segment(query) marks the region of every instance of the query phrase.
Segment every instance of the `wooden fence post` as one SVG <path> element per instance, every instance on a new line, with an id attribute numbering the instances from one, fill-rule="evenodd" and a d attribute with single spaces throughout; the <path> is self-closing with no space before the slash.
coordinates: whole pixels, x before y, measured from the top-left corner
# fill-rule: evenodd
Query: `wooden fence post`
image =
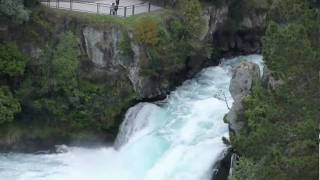
<path id="1" fill-rule="evenodd" d="M 72 12 L 72 2 L 73 4 L 72 0 L 70 0 L 70 9 Z"/>
<path id="2" fill-rule="evenodd" d="M 132 17 L 135 13 L 135 5 L 132 5 Z"/>
<path id="3" fill-rule="evenodd" d="M 148 12 L 151 12 L 151 3 L 149 1 L 148 6 Z"/>
<path id="4" fill-rule="evenodd" d="M 56 3 L 57 8 L 59 8 L 59 0 L 57 0 Z"/>

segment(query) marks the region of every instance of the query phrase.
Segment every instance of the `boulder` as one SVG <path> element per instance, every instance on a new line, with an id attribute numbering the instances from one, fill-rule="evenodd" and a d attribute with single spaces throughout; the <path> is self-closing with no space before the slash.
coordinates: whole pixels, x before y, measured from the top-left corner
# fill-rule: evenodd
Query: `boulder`
<path id="1" fill-rule="evenodd" d="M 234 101 L 240 101 L 245 97 L 250 94 L 251 86 L 252 88 L 253 83 L 260 80 L 260 70 L 258 65 L 253 63 L 247 62 L 243 62 L 233 70 L 232 78 L 231 80 L 229 89 Z"/>
<path id="2" fill-rule="evenodd" d="M 248 96 L 254 83 L 260 80 L 260 73 L 259 66 L 256 64 L 248 62 L 243 62 L 233 70 L 233 73 L 229 89 L 232 96 L 234 100 L 234 102 L 230 110 L 225 117 L 227 122 L 229 125 L 230 132 L 237 134 L 239 133 L 241 129 L 245 126 L 244 111 L 243 102 L 244 98 Z"/>

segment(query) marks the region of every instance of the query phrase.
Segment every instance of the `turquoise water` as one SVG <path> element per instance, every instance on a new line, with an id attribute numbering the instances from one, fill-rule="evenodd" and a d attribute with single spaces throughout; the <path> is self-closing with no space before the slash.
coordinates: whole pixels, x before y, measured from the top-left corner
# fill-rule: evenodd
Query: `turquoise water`
<path id="1" fill-rule="evenodd" d="M 141 103 L 129 109 L 116 141 L 116 148 L 110 147 L 91 149 L 69 147 L 68 152 L 60 154 L 38 155 L 16 154 L 0 154 L 0 179 L 9 180 L 183 180 L 210 180 L 214 163 L 221 158 L 226 146 L 222 141 L 222 137 L 228 137 L 228 125 L 223 122 L 223 117 L 228 112 L 227 103 L 230 107 L 233 101 L 229 92 L 229 85 L 231 78 L 231 68 L 245 60 L 262 63 L 262 57 L 258 55 L 253 55 L 234 58 L 224 62 L 219 66 L 206 68 L 194 78 L 186 82 L 170 94 L 165 101 L 154 103 Z"/>

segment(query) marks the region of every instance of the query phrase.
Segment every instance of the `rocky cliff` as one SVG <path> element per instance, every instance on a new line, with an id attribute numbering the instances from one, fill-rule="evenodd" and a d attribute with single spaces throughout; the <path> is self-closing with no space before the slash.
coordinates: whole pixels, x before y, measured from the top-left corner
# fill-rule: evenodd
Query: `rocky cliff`
<path id="1" fill-rule="evenodd" d="M 104 22 L 90 22 L 90 19 L 76 16 L 79 14 L 57 13 L 51 10 L 48 9 L 39 11 L 36 19 L 26 24 L 17 26 L 15 25 L 2 24 L 0 31 L 0 41 L 16 41 L 22 50 L 32 58 L 32 61 L 36 62 L 48 47 L 61 41 L 61 37 L 63 33 L 70 31 L 74 32 L 78 37 L 80 42 L 79 47 L 81 51 L 82 72 L 82 76 L 98 82 L 105 83 L 112 81 L 116 81 L 120 79 L 119 77 L 126 77 L 131 84 L 133 89 L 138 95 L 140 99 L 154 98 L 160 96 L 164 97 L 168 90 L 160 84 L 160 81 L 155 81 L 146 76 L 141 75 L 141 61 L 149 58 L 145 48 L 132 40 L 135 38 L 132 31 L 128 31 L 128 28 L 123 25 L 121 21 L 111 20 Z M 25 34 L 30 34 L 38 37 L 26 37 Z M 127 45 L 129 53 L 122 47 Z"/>
<path id="2" fill-rule="evenodd" d="M 165 98 L 168 92 L 187 79 L 191 77 L 205 67 L 211 65 L 216 65 L 221 57 L 259 52 L 260 42 L 264 27 L 264 13 L 245 16 L 240 22 L 241 26 L 236 28 L 229 28 L 232 20 L 230 6 L 226 4 L 221 6 L 210 5 L 204 12 L 203 17 L 207 21 L 207 26 L 200 39 L 202 45 L 209 45 L 213 50 L 211 57 L 204 53 L 201 48 L 197 50 L 190 48 L 190 42 L 183 42 L 183 37 L 176 32 L 180 27 L 175 25 L 182 19 L 171 14 L 159 14 L 151 15 L 147 19 L 142 17 L 135 17 L 127 19 L 121 19 L 112 17 L 91 15 L 39 8 L 34 10 L 29 22 L 19 25 L 0 20 L 0 43 L 15 42 L 18 46 L 29 58 L 27 70 L 29 80 L 36 81 L 42 76 L 41 66 L 45 65 L 43 61 L 50 52 L 55 50 L 59 43 L 64 42 L 63 35 L 68 32 L 72 32 L 78 38 L 78 58 L 80 65 L 78 79 L 88 81 L 99 89 L 103 86 L 106 90 L 98 96 L 102 104 L 97 105 L 97 109 L 104 108 L 104 112 L 94 113 L 98 115 L 89 123 L 91 130 L 87 133 L 90 139 L 112 140 L 116 133 L 124 112 L 129 106 L 138 101 L 160 99 Z M 7 150 L 15 146 L 18 150 L 28 146 L 23 142 L 37 142 L 45 147 L 65 141 L 65 136 L 70 136 L 66 131 L 76 135 L 73 131 L 56 128 L 57 124 L 52 122 L 61 121 L 55 119 L 45 110 L 35 109 L 34 105 L 30 105 L 30 101 L 35 95 L 31 93 L 26 103 L 22 98 L 22 108 L 23 112 L 19 114 L 19 121 L 28 124 L 35 121 L 37 125 L 31 127 L 51 131 L 44 137 L 40 134 L 36 135 L 32 133 L 28 137 L 29 127 L 20 132 L 18 136 L 7 134 L 3 136 L 2 146 Z M 137 37 L 145 32 L 145 28 L 149 28 L 151 37 L 146 40 L 153 39 L 158 46 L 152 46 L 141 43 L 141 38 Z M 21 77 L 16 79 L 12 89 L 17 90 L 27 77 Z M 39 125 L 37 118 L 42 116 L 49 120 Z M 73 137 L 67 141 L 79 141 Z M 56 134 L 63 134 L 62 137 L 56 138 Z M 36 144 L 29 151 L 37 149 Z M 99 133 L 91 133 L 92 129 Z M 6 126 L 6 130 L 13 129 Z M 140 24 L 140 28 L 134 24 Z M 100 128 L 96 129 L 97 123 Z M 157 36 L 153 37 L 155 31 Z"/>
<path id="3" fill-rule="evenodd" d="M 232 56 L 242 54 L 247 54 L 260 53 L 261 48 L 262 44 L 261 38 L 264 34 L 266 26 L 266 21 L 267 9 L 254 9 L 241 13 L 235 12 L 240 10 L 233 6 L 232 1 L 225 1 L 224 3 L 217 5 L 208 5 L 205 10 L 204 14 L 207 18 L 208 32 L 205 39 L 210 43 L 218 50 L 222 53 L 224 57 L 228 56 Z"/>
<path id="4" fill-rule="evenodd" d="M 250 95 L 251 90 L 254 84 L 259 82 L 260 80 L 260 71 L 259 66 L 253 63 L 245 62 L 237 66 L 233 71 L 232 79 L 230 83 L 230 92 L 234 100 L 234 102 L 230 110 L 227 114 L 225 118 L 225 119 L 229 125 L 230 132 L 233 133 L 238 134 L 243 127 L 245 126 L 246 122 L 244 116 L 244 111 L 243 102 L 246 97 Z"/>

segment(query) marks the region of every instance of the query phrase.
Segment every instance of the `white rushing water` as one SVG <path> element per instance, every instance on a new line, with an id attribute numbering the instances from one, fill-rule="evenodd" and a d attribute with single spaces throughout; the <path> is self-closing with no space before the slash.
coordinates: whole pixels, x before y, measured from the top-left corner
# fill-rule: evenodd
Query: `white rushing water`
<path id="1" fill-rule="evenodd" d="M 226 148 L 222 141 L 222 137 L 228 137 L 228 126 L 223 121 L 224 115 L 228 112 L 227 103 L 231 106 L 233 101 L 229 92 L 229 85 L 231 78 L 231 67 L 245 60 L 251 61 L 261 64 L 263 59 L 258 54 L 235 58 L 224 62 L 219 66 L 205 69 L 193 79 L 185 82 L 182 86 L 178 88 L 163 102 L 154 104 L 148 103 L 141 103 L 129 109 L 116 141 L 117 150 L 112 147 L 94 149 L 76 148 L 70 147 L 67 153 L 42 155 L 14 154 L 0 154 L 0 180 L 210 180 L 214 163 L 221 158 L 223 152 Z"/>

